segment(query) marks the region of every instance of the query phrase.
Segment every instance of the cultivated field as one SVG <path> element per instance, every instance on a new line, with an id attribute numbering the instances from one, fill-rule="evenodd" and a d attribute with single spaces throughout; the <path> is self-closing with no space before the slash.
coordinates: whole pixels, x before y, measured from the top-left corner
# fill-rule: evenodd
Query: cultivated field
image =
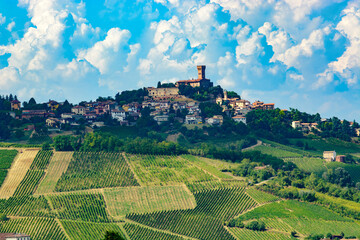
<path id="1" fill-rule="evenodd" d="M 79 221 L 67 220 L 61 220 L 61 223 L 65 230 L 65 231 L 71 239 L 72 240 L 83 240 L 87 239 L 96 240 L 100 240 L 104 239 L 105 232 L 108 231 L 113 231 L 121 233 L 121 229 L 120 228 L 117 224 L 111 223 L 95 223 Z"/>
<path id="2" fill-rule="evenodd" d="M 41 194 L 52 193 L 55 189 L 56 184 L 59 179 L 63 173 L 67 170 L 69 164 L 72 158 L 73 152 L 55 152 L 52 156 L 44 178 L 37 189 L 36 194 Z"/>
<path id="3" fill-rule="evenodd" d="M 18 154 L 13 163 L 2 186 L 1 185 L 0 194 L 0 198 L 7 198 L 13 196 L 14 193 L 18 186 L 21 182 L 25 176 L 31 165 L 39 150 L 36 150 L 28 149 L 23 151 L 23 152 Z"/>
<path id="4" fill-rule="evenodd" d="M 259 204 L 263 204 L 273 202 L 281 199 L 271 194 L 266 193 L 255 189 L 256 188 L 248 188 L 247 190 L 246 188 L 246 193 Z"/>
<path id="5" fill-rule="evenodd" d="M 130 159 L 130 163 L 135 172 L 140 179 L 143 185 L 147 186 L 162 185 L 173 185 L 178 183 L 187 182 L 201 181 L 214 180 L 215 177 L 204 171 L 190 162 L 190 161 L 179 156 L 164 156 L 142 155 L 127 155 L 128 159 Z"/>
<path id="6" fill-rule="evenodd" d="M 240 228 L 230 228 L 229 230 L 237 239 L 242 240 L 260 240 L 258 239 L 265 240 L 284 240 L 293 239 L 295 238 L 291 238 L 289 234 L 285 234 L 273 232 L 265 231 L 267 232 L 256 231 Z"/>
<path id="7" fill-rule="evenodd" d="M 296 152 L 289 151 L 281 149 L 282 148 L 269 146 L 260 145 L 250 150 L 260 151 L 261 153 L 270 155 L 281 158 L 289 158 L 302 157 L 302 155 Z"/>
<path id="8" fill-rule="evenodd" d="M 0 188 L 7 175 L 8 171 L 12 164 L 14 159 L 18 153 L 18 151 L 16 150 L 0 150 Z"/>
<path id="9" fill-rule="evenodd" d="M 167 211 L 148 214 L 131 214 L 126 217 L 130 219 L 151 227 L 167 230 L 183 235 L 195 238 L 205 239 L 234 239 L 226 230 L 223 226 L 223 222 L 247 210 L 256 206 L 256 202 L 247 195 L 244 188 L 230 188 L 228 189 L 209 190 L 202 192 L 196 193 L 195 197 L 197 204 L 196 209 L 187 210 Z"/>
<path id="10" fill-rule="evenodd" d="M 43 240 L 47 239 L 52 240 L 67 240 L 66 236 L 55 219 L 45 218 L 39 218 L 24 218 L 12 219 L 8 221 L 1 224 L 0 232 L 5 233 L 18 232 L 25 233 L 30 235 L 32 240 Z"/>
<path id="11" fill-rule="evenodd" d="M 194 197 L 185 185 L 179 185 L 177 186 L 165 186 L 161 187 L 157 186 L 147 187 L 131 187 L 125 188 L 105 189 L 104 193 L 106 204 L 111 216 L 116 217 L 125 217 L 126 214 L 133 213 L 148 213 L 157 211 L 170 210 L 191 209 L 196 207 L 196 202 Z"/>
<path id="12" fill-rule="evenodd" d="M 138 226 L 140 225 L 132 224 L 128 224 L 128 223 L 124 225 L 124 227 L 131 239 L 142 239 L 171 240 L 184 240 L 184 238 L 179 236 L 174 235 L 158 231 L 149 228 Z"/>
<path id="13" fill-rule="evenodd" d="M 137 186 L 139 185 L 121 153 L 89 152 L 75 152 L 66 172 L 62 175 L 56 185 L 55 190 L 59 192 L 97 188 L 112 187 Z"/>

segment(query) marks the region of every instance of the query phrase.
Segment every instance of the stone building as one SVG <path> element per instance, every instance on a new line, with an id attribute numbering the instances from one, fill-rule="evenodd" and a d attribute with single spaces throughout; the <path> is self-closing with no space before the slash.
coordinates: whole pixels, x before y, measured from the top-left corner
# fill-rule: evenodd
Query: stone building
<path id="1" fill-rule="evenodd" d="M 175 86 L 177 87 L 187 85 L 193 87 L 199 87 L 208 88 L 213 86 L 213 83 L 208 79 L 206 79 L 205 72 L 206 66 L 204 65 L 199 65 L 197 66 L 198 74 L 198 79 L 186 80 L 181 80 L 176 82 Z"/>

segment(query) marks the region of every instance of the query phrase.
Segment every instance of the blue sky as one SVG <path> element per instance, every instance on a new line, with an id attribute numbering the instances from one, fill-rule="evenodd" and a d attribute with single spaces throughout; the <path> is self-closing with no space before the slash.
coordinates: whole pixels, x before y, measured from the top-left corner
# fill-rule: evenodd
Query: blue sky
<path id="1" fill-rule="evenodd" d="M 95 99 L 99 96 L 112 96 L 123 90 L 156 85 L 157 81 L 170 82 L 197 77 L 196 64 L 207 64 L 207 77 L 227 90 L 237 91 L 244 98 L 252 101 L 261 100 L 274 103 L 281 108 L 293 107 L 311 113 L 319 112 L 324 117 L 336 116 L 350 120 L 360 121 L 360 1 L 337 0 L 167 0 L 0 0 L 0 94 L 16 93 L 21 101 L 34 97 L 39 101 L 45 101 L 51 98 L 60 101 L 67 99 L 73 102 Z"/>

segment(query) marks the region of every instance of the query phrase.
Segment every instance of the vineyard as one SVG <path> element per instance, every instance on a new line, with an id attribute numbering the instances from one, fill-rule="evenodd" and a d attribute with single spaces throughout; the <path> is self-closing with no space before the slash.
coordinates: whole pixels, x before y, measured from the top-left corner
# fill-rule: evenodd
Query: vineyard
<path id="1" fill-rule="evenodd" d="M 134 224 L 128 224 L 128 223 L 124 225 L 124 227 L 127 233 L 130 237 L 132 239 L 142 239 L 171 240 L 184 240 L 184 238 L 166 233 L 158 231 L 153 230 L 149 228 L 142 227 L 138 225 Z"/>
<path id="2" fill-rule="evenodd" d="M 108 215 L 106 211 L 106 205 L 102 194 L 84 194 L 63 194 L 53 195 L 49 196 L 50 201 L 55 211 L 61 219 L 67 219 L 88 221 L 95 222 L 109 222 Z"/>
<path id="3" fill-rule="evenodd" d="M 195 199 L 191 193 L 189 193 L 184 185 L 178 186 L 166 186 L 160 187 L 156 186 L 150 187 L 137 187 L 125 188 L 105 189 L 104 194 L 108 210 L 113 217 L 125 216 L 126 214 L 133 213 L 148 213 L 157 211 L 168 210 L 188 209 L 195 208 L 196 204 Z"/>
<path id="4" fill-rule="evenodd" d="M 139 185 L 121 153 L 107 153 L 103 152 L 99 153 L 93 152 L 75 152 L 66 172 L 60 178 L 55 187 L 55 191 L 68 191 L 88 189 L 96 188 L 111 187 L 138 186 Z"/>
<path id="5" fill-rule="evenodd" d="M 11 166 L 14 160 L 14 159 L 18 153 L 16 150 L 0 150 L 0 188 L 7 175 L 8 170 Z"/>
<path id="6" fill-rule="evenodd" d="M 28 216 L 49 217 L 54 217 L 55 214 L 51 212 L 50 206 L 44 196 L 37 197 L 29 196 L 22 196 L 20 197 L 11 197 L 7 200 L 3 199 L 0 199 L 0 214 L 4 214 L 12 216 Z"/>
<path id="7" fill-rule="evenodd" d="M 209 181 L 199 182 L 187 183 L 187 185 L 189 189 L 192 193 L 196 193 L 201 192 L 205 190 L 213 190 L 226 188 L 239 187 L 245 187 L 246 183 L 241 181 L 237 181 L 235 180 L 233 181 Z"/>
<path id="8" fill-rule="evenodd" d="M 42 240 L 46 239 L 57 240 L 67 240 L 66 236 L 61 229 L 58 223 L 55 219 L 42 218 L 38 218 L 32 217 L 34 218 L 21 218 L 8 220 L 8 221 L 1 224 L 0 232 L 8 232 L 6 233 L 17 232 L 26 233 L 30 235 L 32 240 Z"/>
<path id="9" fill-rule="evenodd" d="M 217 168 L 209 164 L 201 158 L 191 155 L 183 155 L 182 157 L 188 160 L 200 168 L 206 171 L 211 174 L 220 179 L 233 179 L 233 176 L 229 175 L 226 174 L 222 172 Z"/>
<path id="10" fill-rule="evenodd" d="M 193 165 L 190 161 L 178 156 L 165 156 L 143 155 L 127 155 L 128 159 L 130 159 L 130 163 L 138 177 L 140 178 L 141 182 L 148 186 L 159 185 L 172 185 L 177 183 L 188 182 L 214 180 L 215 178 L 211 175 L 198 168 L 198 167 Z"/>
<path id="11" fill-rule="evenodd" d="M 321 174 L 327 170 L 327 169 L 324 164 L 324 163 L 323 159 L 319 158 L 293 158 L 295 159 L 291 159 L 287 160 L 290 161 L 294 163 L 298 168 L 306 172 L 310 173 L 314 173 L 320 176 L 323 175 Z"/>
<path id="12" fill-rule="evenodd" d="M 270 155 L 281 158 L 293 158 L 302 157 L 302 155 L 298 153 L 281 149 L 276 147 L 260 145 L 261 146 L 257 146 L 253 149 L 252 150 L 260 151 L 261 153 Z"/>
<path id="13" fill-rule="evenodd" d="M 102 240 L 104 237 L 106 231 L 113 231 L 121 233 L 121 230 L 119 226 L 115 224 L 111 223 L 95 223 L 78 221 L 66 220 L 61 220 L 61 223 L 69 237 L 73 240 L 82 240 L 86 239 L 97 240 Z"/>
<path id="14" fill-rule="evenodd" d="M 18 186 L 22 181 L 30 167 L 34 159 L 38 152 L 38 150 L 34 150 L 30 149 L 22 152 L 18 154 L 18 155 L 15 159 L 13 164 L 8 172 L 7 176 L 1 187 L 0 192 L 0 197 L 3 198 L 7 198 L 13 196 L 14 193 Z"/>
<path id="15" fill-rule="evenodd" d="M 273 232 L 267 232 L 269 231 L 264 232 L 258 231 L 254 231 L 241 228 L 230 228 L 231 233 L 238 239 L 245 240 L 256 240 L 260 239 L 265 240 L 284 240 L 293 239 L 295 238 L 291 238 L 289 234 L 285 234 Z"/>
<path id="16" fill-rule="evenodd" d="M 273 195 L 257 190 L 254 188 L 248 188 L 246 191 L 247 194 L 259 204 L 263 204 L 273 202 L 281 199 Z"/>
<path id="17" fill-rule="evenodd" d="M 223 222 L 241 213 L 246 210 L 256 206 L 256 202 L 251 199 L 245 192 L 245 188 L 232 188 L 228 189 L 208 190 L 194 194 L 197 204 L 195 209 L 188 210 L 166 211 L 159 212 L 148 214 L 131 214 L 126 217 L 130 219 L 151 227 L 167 230 L 190 237 L 205 239 L 233 239 L 233 237 L 227 232 L 223 226 Z"/>
<path id="18" fill-rule="evenodd" d="M 56 184 L 59 179 L 63 173 L 67 170 L 69 164 L 72 158 L 73 152 L 55 152 L 51 158 L 44 178 L 37 188 L 36 193 L 39 194 L 52 193 L 55 189 Z"/>
<path id="19" fill-rule="evenodd" d="M 291 232 L 296 231 L 302 239 L 309 234 L 318 233 L 326 234 L 330 232 L 337 235 L 343 232 L 348 236 L 360 236 L 360 224 L 355 220 L 339 215 L 320 205 L 292 200 L 285 200 L 259 190 L 244 179 L 232 176 L 228 171 L 238 166 L 238 164 L 188 155 L 176 156 L 134 155 L 120 153 L 92 152 L 60 152 L 30 150 L 0 151 L 0 178 L 3 170 L 9 171 L 0 190 L 0 215 L 5 214 L 10 220 L 0 222 L 0 232 L 17 232 L 29 234 L 33 240 L 81 240 L 85 239 L 102 240 L 106 231 L 117 231 L 128 240 L 247 240 L 270 240 L 274 239 L 285 240 L 292 239 Z M 275 147 L 263 146 L 266 151 L 281 150 L 276 153 L 284 158 L 292 156 L 285 161 L 292 161 L 302 169 L 312 172 L 325 169 L 322 160 L 317 158 L 297 157 L 293 155 L 306 156 L 300 150 L 292 151 L 280 145 Z M 316 193 L 317 200 L 325 205 L 334 206 L 342 209 L 360 212 L 360 203 L 353 202 Z M 233 218 L 247 224 L 255 220 L 263 221 L 267 231 L 256 231 L 227 225 Z"/>

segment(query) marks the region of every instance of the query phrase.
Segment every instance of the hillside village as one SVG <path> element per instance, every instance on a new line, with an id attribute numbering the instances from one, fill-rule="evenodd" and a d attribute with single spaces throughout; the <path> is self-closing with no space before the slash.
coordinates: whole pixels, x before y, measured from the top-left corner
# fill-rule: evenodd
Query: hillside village
<path id="1" fill-rule="evenodd" d="M 46 104 L 47 109 L 25 110 L 23 109 L 19 100 L 15 99 L 11 101 L 11 108 L 12 112 L 8 113 L 14 118 L 29 119 L 36 117 L 46 119 L 47 126 L 53 128 L 61 128 L 61 124 L 69 124 L 73 126 L 77 125 L 80 119 L 86 122 L 93 127 L 101 127 L 105 125 L 101 120 L 104 115 L 109 115 L 112 119 L 117 120 L 120 125 L 132 126 L 141 115 L 141 110 L 145 108 L 149 108 L 151 112 L 150 114 L 157 123 L 160 124 L 169 120 L 169 116 L 170 112 L 185 111 L 186 113 L 185 117 L 176 117 L 176 121 L 186 124 L 198 124 L 221 125 L 223 121 L 223 115 L 217 115 L 210 118 L 202 118 L 199 106 L 200 102 L 186 97 L 180 94 L 179 87 L 184 86 L 198 87 L 206 90 L 214 85 L 205 75 L 206 66 L 197 66 L 198 74 L 198 78 L 196 79 L 177 81 L 175 85 L 168 87 L 151 87 L 145 88 L 147 93 L 143 101 L 138 101 L 125 104 L 119 104 L 114 100 L 82 102 L 78 105 L 73 106 L 70 112 L 65 112 L 57 117 L 55 113 L 59 107 L 65 104 L 50 99 Z M 217 104 L 222 107 L 223 113 L 230 117 L 237 122 L 242 122 L 246 125 L 246 119 L 245 115 L 250 111 L 259 109 L 266 110 L 273 110 L 275 107 L 273 103 L 266 104 L 260 101 L 251 102 L 239 97 L 228 97 L 227 91 L 225 91 L 209 101 Z"/>

